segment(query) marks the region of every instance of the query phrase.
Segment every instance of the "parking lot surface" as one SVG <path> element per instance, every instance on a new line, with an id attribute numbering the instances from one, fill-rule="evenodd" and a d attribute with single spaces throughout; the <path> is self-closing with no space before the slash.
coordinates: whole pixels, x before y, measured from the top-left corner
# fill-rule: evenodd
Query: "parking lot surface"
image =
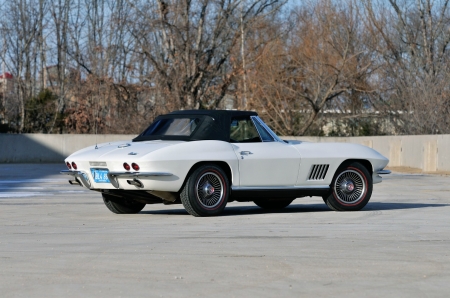
<path id="1" fill-rule="evenodd" d="M 289 208 L 276 212 L 264 211 L 252 203 L 229 203 L 222 216 L 207 218 L 196 218 L 187 214 L 181 205 L 147 205 L 141 213 L 134 215 L 119 215 L 111 213 L 104 205 L 100 194 L 67 184 L 67 177 L 58 174 L 65 164 L 0 164 L 0 292 L 2 297 L 272 297 L 448 297 L 450 290 L 450 177 L 413 174 L 393 174 L 385 177 L 383 183 L 375 185 L 371 202 L 360 212 L 334 212 L 329 210 L 320 198 L 298 198 Z"/>

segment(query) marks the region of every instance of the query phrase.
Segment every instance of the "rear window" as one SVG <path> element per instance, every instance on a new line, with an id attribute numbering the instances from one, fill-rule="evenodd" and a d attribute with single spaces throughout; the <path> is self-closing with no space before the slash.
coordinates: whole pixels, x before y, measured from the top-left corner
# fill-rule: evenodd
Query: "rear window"
<path id="1" fill-rule="evenodd" d="M 200 122 L 200 118 L 169 118 L 165 119 L 161 119 L 156 121 L 149 127 L 147 129 L 141 136 L 151 136 L 155 135 L 160 136 L 190 136 L 194 131 Z"/>

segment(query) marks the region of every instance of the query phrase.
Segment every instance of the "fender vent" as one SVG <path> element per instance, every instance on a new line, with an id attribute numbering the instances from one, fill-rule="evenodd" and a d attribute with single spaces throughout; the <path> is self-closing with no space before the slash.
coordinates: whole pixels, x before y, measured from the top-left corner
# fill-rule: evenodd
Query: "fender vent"
<path id="1" fill-rule="evenodd" d="M 311 168 L 311 169 L 308 180 L 324 180 L 325 177 L 327 173 L 329 166 L 328 164 L 324 164 L 320 165 L 313 165 Z"/>

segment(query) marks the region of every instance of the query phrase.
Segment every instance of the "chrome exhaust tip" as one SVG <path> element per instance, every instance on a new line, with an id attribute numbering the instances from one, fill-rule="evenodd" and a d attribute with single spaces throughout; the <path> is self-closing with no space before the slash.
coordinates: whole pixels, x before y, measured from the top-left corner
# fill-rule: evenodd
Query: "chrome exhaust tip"
<path id="1" fill-rule="evenodd" d="M 142 182 L 141 181 L 137 179 L 132 179 L 134 180 L 127 180 L 127 182 L 129 185 L 133 185 L 137 187 L 142 188 L 143 186 Z"/>
<path id="2" fill-rule="evenodd" d="M 81 186 L 81 183 L 77 180 L 69 180 L 68 182 L 72 185 L 77 185 Z"/>

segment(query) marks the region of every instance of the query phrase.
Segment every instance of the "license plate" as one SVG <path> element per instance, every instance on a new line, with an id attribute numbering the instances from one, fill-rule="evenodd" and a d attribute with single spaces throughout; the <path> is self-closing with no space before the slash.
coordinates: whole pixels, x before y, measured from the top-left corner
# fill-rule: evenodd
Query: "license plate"
<path id="1" fill-rule="evenodd" d="M 110 183 L 110 182 L 107 175 L 108 174 L 108 170 L 106 169 L 91 169 L 91 172 L 95 183 Z"/>

